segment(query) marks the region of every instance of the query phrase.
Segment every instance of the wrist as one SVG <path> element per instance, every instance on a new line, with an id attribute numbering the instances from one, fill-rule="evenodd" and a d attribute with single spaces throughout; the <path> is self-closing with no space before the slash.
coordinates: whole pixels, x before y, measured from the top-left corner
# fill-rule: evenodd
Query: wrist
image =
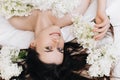
<path id="1" fill-rule="evenodd" d="M 107 16 L 106 12 L 102 11 L 98 11 L 96 14 L 96 16 Z"/>

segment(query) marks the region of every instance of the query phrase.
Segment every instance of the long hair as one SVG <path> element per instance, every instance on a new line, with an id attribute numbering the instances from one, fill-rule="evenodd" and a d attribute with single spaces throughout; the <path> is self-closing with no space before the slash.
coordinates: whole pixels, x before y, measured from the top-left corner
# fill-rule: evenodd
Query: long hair
<path id="1" fill-rule="evenodd" d="M 28 72 L 30 75 L 32 79 L 33 80 L 90 80 L 86 78 L 79 75 L 75 73 L 73 73 L 73 70 L 79 70 L 83 68 L 85 66 L 86 62 L 85 60 L 87 55 L 85 54 L 80 56 L 79 54 L 78 57 L 81 58 L 80 60 L 76 58 L 74 57 L 76 56 L 71 56 L 68 52 L 66 48 L 65 47 L 64 58 L 63 63 L 59 65 L 53 64 L 48 64 L 44 63 L 38 58 L 38 54 L 35 50 L 31 49 L 28 50 L 28 54 L 26 64 L 27 62 L 27 68 Z"/>

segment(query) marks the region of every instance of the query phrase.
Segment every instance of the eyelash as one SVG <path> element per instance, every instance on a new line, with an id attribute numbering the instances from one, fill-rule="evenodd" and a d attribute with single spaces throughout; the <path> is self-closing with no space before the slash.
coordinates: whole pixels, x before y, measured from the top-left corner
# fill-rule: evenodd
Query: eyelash
<path id="1" fill-rule="evenodd" d="M 51 52 L 52 50 L 53 52 L 52 47 L 48 46 L 49 47 L 45 47 L 46 51 L 47 52 Z M 58 51 L 62 53 L 64 53 L 63 49 L 61 48 L 57 48 Z"/>
<path id="2" fill-rule="evenodd" d="M 51 52 L 52 51 L 52 47 L 48 46 L 49 47 L 45 47 L 46 51 L 47 52 Z"/>

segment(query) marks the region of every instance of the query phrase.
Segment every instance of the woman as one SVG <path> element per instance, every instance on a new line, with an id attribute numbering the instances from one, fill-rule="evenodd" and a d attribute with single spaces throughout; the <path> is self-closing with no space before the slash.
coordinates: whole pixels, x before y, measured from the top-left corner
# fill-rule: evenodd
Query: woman
<path id="1" fill-rule="evenodd" d="M 72 63 L 70 62 L 69 64 L 69 58 L 67 57 L 69 54 L 65 55 L 63 50 L 64 46 L 64 42 L 60 29 L 60 27 L 55 26 L 51 26 L 53 25 L 52 20 L 54 17 L 50 15 L 52 13 L 48 12 L 44 12 L 34 11 L 31 16 L 27 17 L 28 18 L 22 17 L 18 18 L 16 17 L 9 19 L 9 22 L 14 26 L 17 28 L 22 29 L 30 30 L 35 32 L 35 38 L 31 44 L 31 47 L 35 50 L 29 50 L 27 61 L 28 68 L 28 72 L 29 72 L 33 80 L 41 80 L 39 79 L 46 80 L 71 80 L 76 79 L 83 80 L 81 79 L 87 80 L 89 79 L 82 77 L 72 72 L 71 66 L 74 64 L 77 65 L 73 62 Z M 77 67 L 79 66 L 80 67 L 85 65 L 85 62 L 83 63 L 78 64 Z M 29 19 L 32 20 L 31 23 L 27 22 L 30 23 L 26 25 L 27 21 L 29 21 Z M 19 27 L 19 25 L 21 26 L 22 23 L 22 27 L 23 28 Z M 31 26 L 31 27 L 26 27 L 24 26 Z M 82 59 L 85 61 L 86 58 Z M 48 17 L 53 17 L 52 19 Z M 67 63 L 66 61 L 65 59 L 67 59 Z M 20 22 L 20 24 L 18 23 L 17 22 Z M 34 26 L 32 27 L 31 24 L 32 25 Z M 73 61 L 75 60 L 71 60 Z M 76 63 L 78 63 L 77 61 Z M 16 20 L 17 18 L 17 21 Z M 37 20 L 39 21 L 36 21 Z M 54 23 L 54 20 L 53 21 Z M 37 27 L 34 27 L 35 26 Z"/>
<path id="2" fill-rule="evenodd" d="M 9 21 L 11 25 L 12 24 L 14 27 L 25 30 L 34 31 L 35 35 L 35 39 L 31 42 L 31 47 L 35 49 L 39 54 L 39 56 L 40 54 L 39 59 L 42 61 L 46 63 L 50 63 L 61 64 L 63 60 L 63 52 L 64 42 L 60 29 L 60 27 L 55 26 L 51 26 L 53 25 L 49 19 L 49 12 L 40 12 L 37 10 L 33 12 L 31 16 L 25 17 L 16 18 L 18 17 L 11 18 Z M 51 55 L 51 59 L 50 57 Z M 26 24 L 27 23 L 29 24 Z"/>
<path id="3" fill-rule="evenodd" d="M 65 19 L 61 18 L 62 19 L 58 19 L 50 14 L 52 13 L 48 11 L 42 12 L 41 12 L 37 10 L 33 12 L 31 16 L 25 17 L 19 17 L 19 19 L 16 17 L 14 17 L 9 20 L 10 24 L 11 24 L 16 28 L 26 30 L 34 31 L 35 33 L 35 40 L 33 40 L 32 44 L 31 42 L 31 47 L 35 49 L 37 53 L 35 54 L 39 54 L 38 56 L 40 61 L 42 61 L 44 63 L 50 64 L 50 63 L 54 64 L 53 63 L 57 65 L 62 64 L 63 60 L 63 53 L 62 55 L 64 43 L 63 40 L 60 30 L 60 28 L 59 27 L 62 27 L 67 24 L 67 25 L 72 23 L 71 19 L 70 21 L 67 19 L 71 18 L 71 15 L 65 16 Z M 60 26 L 58 27 L 52 26 L 52 25 L 56 25 Z M 46 23 L 47 21 L 47 25 Z M 45 42 L 46 41 L 48 42 Z M 55 54 L 56 53 L 58 54 Z M 50 58 L 51 57 L 53 58 Z"/>
<path id="4" fill-rule="evenodd" d="M 60 20 L 55 18 L 57 17 L 52 16 L 50 11 L 44 11 L 42 12 L 38 10 L 34 10 L 36 11 L 33 11 L 31 16 L 23 17 L 14 17 L 9 19 L 9 23 L 13 26 L 18 29 L 29 31 L 33 31 L 35 34 L 35 38 L 31 44 L 31 47 L 35 49 L 36 53 L 40 55 L 37 55 L 38 58 L 40 62 L 47 64 L 52 64 L 59 65 L 63 63 L 64 58 L 63 51 L 64 43 L 62 35 L 60 29 L 61 26 L 57 27 L 58 26 L 53 26 L 51 25 L 56 25 L 55 22 Z M 70 74 L 71 75 L 67 75 L 66 74 L 65 79 L 73 74 L 73 77 L 76 76 L 76 79 L 82 79 L 79 76 L 75 74 L 70 71 L 72 70 L 69 70 Z M 64 24 L 65 23 L 66 26 L 66 22 L 65 22 L 61 24 Z M 64 71 L 68 70 L 66 69 L 64 70 L 62 71 Z M 58 80 L 61 78 L 59 76 Z M 60 76 L 63 72 L 60 74 L 59 74 Z M 59 25 L 61 25 L 60 22 Z M 30 67 L 29 64 L 28 67 Z M 51 77 L 53 78 L 52 75 Z M 40 79 L 39 77 L 38 80 Z M 82 78 L 85 79 L 87 78 Z M 65 19 L 67 19 L 66 17 Z M 49 75 L 48 77 L 50 77 Z M 1 22 L 2 24 L 2 21 Z M 67 23 L 68 25 L 68 22 Z"/>
<path id="5" fill-rule="evenodd" d="M 39 12 L 39 14 L 36 10 L 32 15 L 26 18 L 24 17 L 20 17 L 18 18 L 16 17 L 9 19 L 10 24 L 16 27 L 17 28 L 21 29 L 30 30 L 35 32 L 35 38 L 31 44 L 31 48 L 35 49 L 33 50 L 30 49 L 30 51 L 28 55 L 27 66 L 28 64 L 28 70 L 30 74 L 33 79 L 34 80 L 41 80 L 39 79 L 43 78 L 43 80 L 58 80 L 77 79 L 82 80 L 80 79 L 88 80 L 87 78 L 81 77 L 78 75 L 72 72 L 70 66 L 74 64 L 71 64 L 66 62 L 66 60 L 64 58 L 70 59 L 63 55 L 64 42 L 60 29 L 60 27 L 54 26 L 52 26 L 51 22 L 49 22 L 48 16 L 49 16 L 48 12 Z M 85 61 L 86 57 L 84 57 L 84 64 L 82 63 L 79 64 L 79 67 L 81 64 L 82 68 L 85 64 Z M 37 20 L 39 20 L 39 23 L 41 23 L 41 24 L 37 24 Z M 48 23 L 48 25 L 46 25 L 46 20 Z M 30 24 L 29 20 L 32 20 Z M 36 75 L 32 74 L 34 73 L 34 70 Z M 44 74 L 47 74 L 43 76 L 42 75 Z M 26 24 L 27 22 L 28 20 L 28 24 Z M 48 71 L 46 72 L 44 73 L 44 71 Z M 35 26 L 36 24 L 36 27 L 33 27 Z M 43 66 L 46 65 L 46 67 Z M 63 72 L 67 71 L 66 72 L 66 73 Z M 41 18 L 40 20 L 38 19 Z M 18 27 L 21 26 L 23 27 Z M 26 27 L 29 26 L 31 27 Z M 58 71 L 53 71 L 56 70 Z M 50 74 L 52 73 L 53 75 Z M 32 24 L 33 26 L 31 26 Z M 64 62 L 64 66 L 63 64 Z M 38 64 L 38 68 L 37 66 Z M 54 66 L 51 66 L 52 65 Z M 56 69 L 57 68 L 59 69 Z M 35 71 L 36 70 L 38 71 Z"/>
<path id="6" fill-rule="evenodd" d="M 31 43 L 31 47 L 35 49 L 40 55 L 39 59 L 46 63 L 50 63 L 61 64 L 63 60 L 63 54 L 60 53 L 63 53 L 64 42 L 60 29 L 61 26 L 62 27 L 72 24 L 71 14 L 68 14 L 61 18 L 56 18 L 58 17 L 53 16 L 51 11 L 47 11 L 33 10 L 31 13 L 31 15 L 26 17 L 25 16 L 23 17 L 15 17 L 15 16 L 9 19 L 9 23 L 13 26 L 18 29 L 30 31 L 33 31 L 35 34 L 35 38 Z M 84 4 L 88 3 L 87 4 L 87 7 L 89 2 L 88 0 L 85 0 Z M 47 56 L 51 56 L 52 58 L 52 59 L 47 57 Z M 48 53 L 49 52 L 52 54 L 45 54 L 43 53 Z M 83 12 L 85 11 L 80 10 Z M 88 8 L 85 6 L 84 6 L 84 7 Z M 54 53 L 59 53 L 57 54 Z M 57 27 L 58 25 L 59 27 Z M 53 26 L 54 25 L 56 26 Z M 57 58 L 58 57 L 60 58 Z"/>

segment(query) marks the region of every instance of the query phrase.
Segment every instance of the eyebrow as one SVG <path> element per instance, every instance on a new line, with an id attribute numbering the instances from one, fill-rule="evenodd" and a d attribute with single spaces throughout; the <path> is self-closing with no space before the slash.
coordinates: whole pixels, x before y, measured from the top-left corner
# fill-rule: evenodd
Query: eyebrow
<path id="1" fill-rule="evenodd" d="M 55 50 L 50 49 L 47 47 L 46 46 L 44 51 L 47 52 L 51 52 Z M 57 48 L 57 51 L 61 53 L 64 53 L 64 49 L 62 48 Z"/>

